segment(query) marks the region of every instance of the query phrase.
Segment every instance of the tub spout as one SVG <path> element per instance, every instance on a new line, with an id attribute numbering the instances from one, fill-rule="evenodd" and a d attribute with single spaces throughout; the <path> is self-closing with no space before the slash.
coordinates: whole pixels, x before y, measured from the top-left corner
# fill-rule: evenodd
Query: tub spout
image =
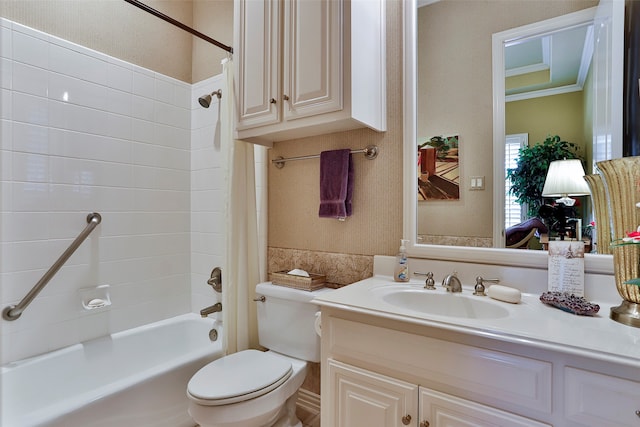
<path id="1" fill-rule="evenodd" d="M 221 303 L 217 303 L 213 305 L 205 308 L 200 311 L 201 316 L 204 318 L 213 313 L 220 312 L 222 311 L 222 305 Z"/>

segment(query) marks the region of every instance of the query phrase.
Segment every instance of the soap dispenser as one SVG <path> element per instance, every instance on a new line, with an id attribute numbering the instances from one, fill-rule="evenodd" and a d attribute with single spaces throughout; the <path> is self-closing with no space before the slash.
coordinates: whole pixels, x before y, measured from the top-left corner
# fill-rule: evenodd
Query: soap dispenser
<path id="1" fill-rule="evenodd" d="M 394 280 L 398 282 L 405 282 L 409 281 L 409 270 L 405 244 L 409 240 L 401 240 L 401 245 L 399 249 L 399 252 L 396 257 L 396 261 L 394 273 Z"/>

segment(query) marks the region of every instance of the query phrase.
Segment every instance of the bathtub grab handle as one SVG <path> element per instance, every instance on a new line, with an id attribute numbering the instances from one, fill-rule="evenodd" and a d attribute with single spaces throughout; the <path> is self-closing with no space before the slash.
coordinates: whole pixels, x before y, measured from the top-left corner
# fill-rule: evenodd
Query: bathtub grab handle
<path id="1" fill-rule="evenodd" d="M 87 225 L 83 230 L 50 268 L 18 304 L 5 307 L 2 313 L 2 317 L 6 320 L 11 321 L 18 319 L 26 308 L 55 275 L 58 271 L 65 263 L 101 221 L 101 214 L 94 212 L 87 215 Z"/>

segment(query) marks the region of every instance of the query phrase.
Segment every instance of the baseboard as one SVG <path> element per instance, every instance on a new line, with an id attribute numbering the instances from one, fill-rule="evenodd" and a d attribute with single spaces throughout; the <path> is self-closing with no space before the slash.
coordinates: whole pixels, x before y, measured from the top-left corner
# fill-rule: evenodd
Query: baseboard
<path id="1" fill-rule="evenodd" d="M 304 426 L 319 426 L 320 412 L 320 395 L 314 393 L 304 389 L 300 389 L 298 392 L 298 397 L 296 403 L 297 408 L 296 412 L 303 423 Z"/>

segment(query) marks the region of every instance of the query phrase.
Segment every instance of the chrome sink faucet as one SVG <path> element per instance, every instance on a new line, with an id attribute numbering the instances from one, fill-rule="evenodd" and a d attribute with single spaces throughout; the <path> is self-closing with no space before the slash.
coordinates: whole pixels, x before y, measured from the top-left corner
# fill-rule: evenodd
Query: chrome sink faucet
<path id="1" fill-rule="evenodd" d="M 457 272 L 453 272 L 453 273 L 448 275 L 444 278 L 442 282 L 442 286 L 446 288 L 447 292 L 451 292 L 456 293 L 462 292 L 462 286 L 461 282 L 457 276 Z"/>
<path id="2" fill-rule="evenodd" d="M 425 273 L 421 272 L 413 272 L 414 275 L 425 276 L 426 276 L 425 284 L 424 289 L 432 290 L 436 289 L 435 285 L 435 281 L 433 278 L 434 273 L 430 271 L 430 272 Z"/>
<path id="3" fill-rule="evenodd" d="M 218 303 L 215 304 L 211 306 L 205 308 L 200 311 L 200 315 L 204 318 L 213 313 L 220 312 L 222 311 L 222 304 L 218 302 Z"/>
<path id="4" fill-rule="evenodd" d="M 486 296 L 484 283 L 486 282 L 495 283 L 499 283 L 501 279 L 485 279 L 480 276 L 476 276 L 476 284 L 474 288 L 474 292 L 473 295 L 478 296 Z"/>

